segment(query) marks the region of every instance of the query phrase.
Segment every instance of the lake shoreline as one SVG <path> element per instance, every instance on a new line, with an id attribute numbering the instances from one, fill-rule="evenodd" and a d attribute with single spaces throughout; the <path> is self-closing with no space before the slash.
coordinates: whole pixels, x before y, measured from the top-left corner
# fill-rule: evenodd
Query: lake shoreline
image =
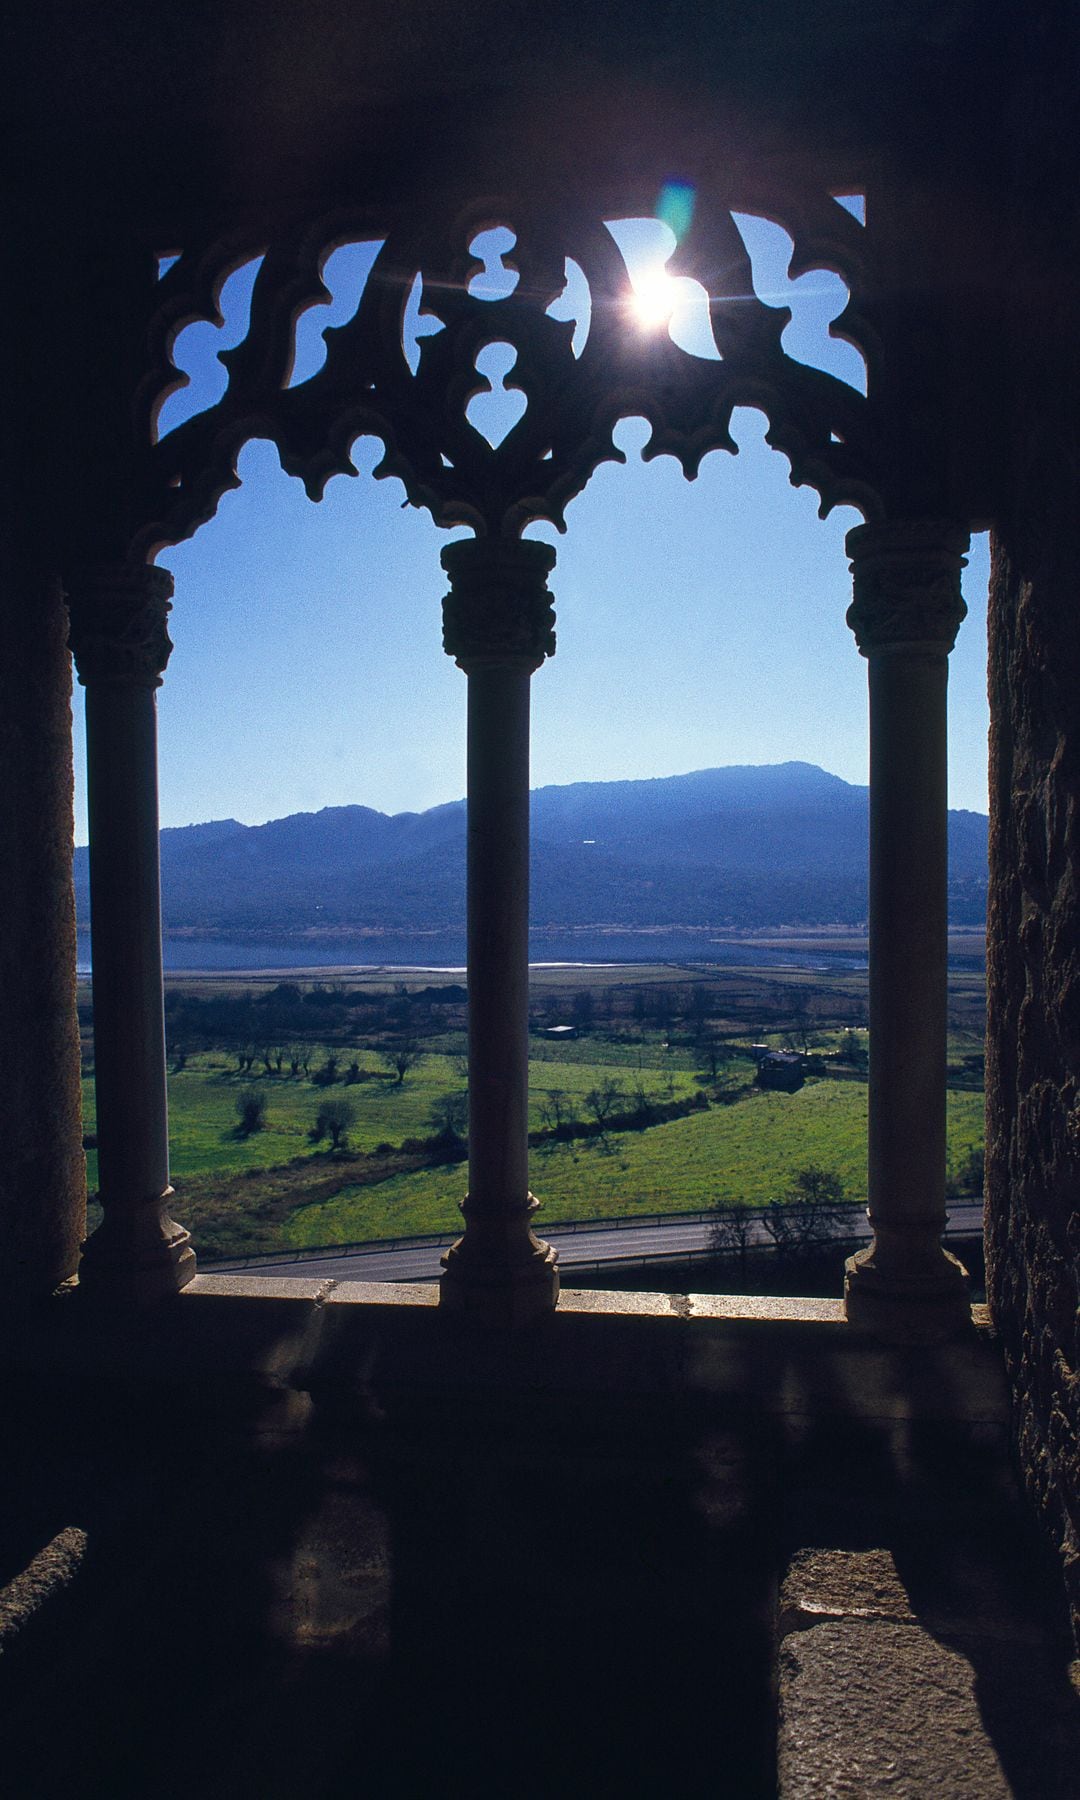
<path id="1" fill-rule="evenodd" d="M 631 930 L 611 927 L 535 928 L 530 934 L 530 967 L 595 968 L 667 964 L 679 966 L 813 969 L 857 972 L 867 967 L 867 934 L 844 926 L 761 928 L 706 928 L 673 926 Z M 162 937 L 166 977 L 248 975 L 319 979 L 334 975 L 410 972 L 462 976 L 465 967 L 465 934 L 455 931 L 403 934 L 386 932 L 308 933 L 279 937 L 186 931 Z M 979 927 L 953 927 L 949 934 L 949 969 L 979 973 L 985 966 L 985 932 Z M 78 973 L 86 976 L 90 972 L 89 935 L 80 930 Z"/>

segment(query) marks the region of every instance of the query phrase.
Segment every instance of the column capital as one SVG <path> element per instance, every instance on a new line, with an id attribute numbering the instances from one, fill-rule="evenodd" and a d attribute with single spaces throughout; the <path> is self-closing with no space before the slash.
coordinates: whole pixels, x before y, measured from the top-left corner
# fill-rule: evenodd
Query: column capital
<path id="1" fill-rule="evenodd" d="M 556 560 L 555 548 L 540 541 L 475 538 L 451 543 L 442 550 L 441 563 L 452 585 L 443 602 L 444 649 L 466 673 L 474 665 L 515 663 L 533 672 L 555 651 L 554 608 L 546 582 Z"/>
<path id="2" fill-rule="evenodd" d="M 101 565 L 78 572 L 67 584 L 70 621 L 69 641 L 81 685 L 157 688 L 173 647 L 166 628 L 174 585 L 170 571 L 150 565 L 118 563 Z"/>
<path id="3" fill-rule="evenodd" d="M 855 595 L 845 617 L 864 656 L 906 650 L 947 656 L 967 609 L 961 595 L 960 581 L 970 537 L 967 528 L 946 520 L 880 521 L 858 526 L 847 534 L 846 547 L 850 560 Z"/>

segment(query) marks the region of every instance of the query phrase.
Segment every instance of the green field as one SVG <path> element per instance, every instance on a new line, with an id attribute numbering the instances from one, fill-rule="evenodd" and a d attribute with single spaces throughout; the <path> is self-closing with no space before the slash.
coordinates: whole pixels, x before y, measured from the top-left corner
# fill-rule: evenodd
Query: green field
<path id="1" fill-rule="evenodd" d="M 531 1152 L 530 1185 L 542 1205 L 543 1222 L 684 1211 L 737 1202 L 760 1206 L 783 1196 L 798 1168 L 814 1163 L 838 1172 L 852 1201 L 866 1196 L 866 1086 L 813 1080 L 795 1095 L 753 1092 L 738 1102 L 644 1131 L 613 1133 L 606 1148 L 595 1141 L 554 1144 Z M 286 1241 L 298 1247 L 453 1230 L 459 1222 L 457 1206 L 465 1191 L 465 1171 L 458 1165 L 399 1176 L 372 1187 L 346 1188 L 333 1200 L 297 1210 L 283 1227 Z M 983 1102 L 979 1093 L 949 1093 L 949 1155 L 957 1162 L 983 1140 Z"/>
<path id="2" fill-rule="evenodd" d="M 530 1130 L 570 1120 L 574 1135 L 540 1142 L 530 1153 L 530 1182 L 543 1207 L 542 1222 L 688 1211 L 739 1202 L 761 1206 L 785 1196 L 797 1171 L 815 1163 L 837 1174 L 852 1201 L 866 1198 L 865 972 L 611 965 L 537 970 L 531 997 Z M 272 978 L 186 978 L 166 988 L 172 1067 L 169 1079 L 171 1169 L 177 1195 L 174 1211 L 208 1254 L 224 1256 L 454 1230 L 467 1179 L 459 1143 L 440 1134 L 440 1105 L 466 1089 L 464 994 L 419 972 L 400 982 L 372 972 L 340 983 L 279 984 Z M 950 977 L 949 1157 L 957 1171 L 982 1142 L 982 977 L 974 971 Z M 795 1095 L 757 1090 L 748 1046 L 761 1041 L 809 1050 L 818 1070 Z M 613 1081 L 622 1093 L 614 1111 L 639 1114 L 637 1126 L 588 1137 L 589 1093 Z M 328 1098 L 351 1108 L 347 1141 L 337 1150 L 311 1136 L 317 1112 Z M 95 1129 L 88 997 L 83 996 L 85 1129 Z M 708 1109 L 659 1123 L 649 1108 L 705 1095 Z M 264 1105 L 259 1129 L 241 1130 L 237 1102 L 246 1094 L 258 1095 Z M 589 1015 L 577 1038 L 545 1038 L 546 1025 Z M 390 1063 L 402 1043 L 415 1058 L 400 1082 Z M 89 1191 L 97 1185 L 96 1154 L 87 1147 Z M 331 1058 L 338 1065 L 332 1083 L 318 1083 Z M 307 1068 L 289 1071 L 301 1047 Z"/>
<path id="3" fill-rule="evenodd" d="M 170 1167 L 174 1179 L 221 1170 L 230 1174 L 250 1168 L 269 1168 L 317 1150 L 307 1136 L 324 1098 L 348 1099 L 356 1117 L 349 1128 L 349 1145 L 359 1152 L 432 1132 L 431 1111 L 439 1098 L 466 1085 L 460 1057 L 426 1052 L 401 1084 L 386 1077 L 375 1054 L 356 1051 L 356 1060 L 373 1078 L 348 1086 L 340 1079 L 329 1089 L 320 1089 L 309 1081 L 277 1076 L 239 1074 L 217 1053 L 194 1056 L 183 1070 L 169 1076 Z M 629 1093 L 638 1080 L 656 1098 L 678 1097 L 698 1091 L 687 1057 L 654 1049 L 613 1055 L 597 1044 L 588 1058 L 543 1058 L 530 1066 L 530 1130 L 542 1126 L 542 1105 L 550 1089 L 561 1089 L 581 1112 L 587 1092 L 607 1078 L 617 1079 Z M 246 1137 L 238 1132 L 237 1099 L 249 1091 L 265 1097 L 265 1125 Z M 87 1077 L 83 1085 L 84 1123 L 88 1133 L 94 1129 L 94 1083 Z M 88 1152 L 88 1182 L 92 1191 L 97 1185 L 96 1154 Z M 311 1061 L 314 1069 L 326 1060 L 322 1047 Z M 566 1048 L 578 1053 L 590 1047 L 581 1042 Z"/>

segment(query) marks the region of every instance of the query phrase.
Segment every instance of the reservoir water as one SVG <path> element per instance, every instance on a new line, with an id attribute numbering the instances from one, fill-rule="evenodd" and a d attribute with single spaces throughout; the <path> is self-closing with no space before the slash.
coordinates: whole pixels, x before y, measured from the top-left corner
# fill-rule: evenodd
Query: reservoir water
<path id="1" fill-rule="evenodd" d="M 865 939 L 850 930 L 809 929 L 787 933 L 773 931 L 737 936 L 700 929 L 665 928 L 634 932 L 615 929 L 537 930 L 530 935 L 530 965 L 699 964 L 729 967 L 787 968 L 837 972 L 863 970 L 867 967 Z M 416 934 L 368 934 L 258 939 L 166 936 L 163 945 L 165 971 L 170 974 L 363 969 L 433 970 L 461 975 L 465 961 L 465 933 L 451 931 Z M 950 934 L 949 967 L 955 971 L 979 972 L 984 966 L 984 935 L 973 929 L 958 929 Z M 80 930 L 78 973 L 90 973 L 89 936 Z"/>
<path id="2" fill-rule="evenodd" d="M 535 965 L 664 963 L 850 970 L 866 968 L 866 956 L 846 933 L 842 946 L 832 949 L 826 935 L 810 944 L 796 939 L 789 948 L 773 937 L 760 944 L 745 938 L 714 937 L 703 931 L 662 930 L 632 933 L 582 930 L 568 933 L 539 932 L 530 939 L 530 962 Z M 425 969 L 461 972 L 466 958 L 463 933 L 433 934 L 323 939 L 246 939 L 166 937 L 163 944 L 165 972 L 256 972 L 269 970 L 374 968 Z M 79 934 L 79 973 L 90 973 L 89 939 Z"/>

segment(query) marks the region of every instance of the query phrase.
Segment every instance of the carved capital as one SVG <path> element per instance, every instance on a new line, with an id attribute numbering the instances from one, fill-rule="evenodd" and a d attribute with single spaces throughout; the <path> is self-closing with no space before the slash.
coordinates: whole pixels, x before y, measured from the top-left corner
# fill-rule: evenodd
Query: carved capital
<path id="1" fill-rule="evenodd" d="M 845 538 L 853 576 L 854 598 L 846 616 L 863 656 L 909 649 L 948 655 L 967 609 L 961 596 L 960 581 L 970 537 L 966 529 L 948 521 L 906 521 L 867 524 L 854 528 Z"/>
<path id="2" fill-rule="evenodd" d="M 538 541 L 482 538 L 458 541 L 443 548 L 440 559 L 452 585 L 443 602 L 444 648 L 467 673 L 472 664 L 487 662 L 514 662 L 535 670 L 555 651 L 554 609 L 546 581 L 557 557 L 553 547 Z"/>
<path id="3" fill-rule="evenodd" d="M 167 631 L 167 615 L 171 608 L 173 577 L 167 570 L 152 566 L 120 563 L 82 571 L 69 582 L 70 645 L 81 684 L 157 688 L 173 647 Z"/>

